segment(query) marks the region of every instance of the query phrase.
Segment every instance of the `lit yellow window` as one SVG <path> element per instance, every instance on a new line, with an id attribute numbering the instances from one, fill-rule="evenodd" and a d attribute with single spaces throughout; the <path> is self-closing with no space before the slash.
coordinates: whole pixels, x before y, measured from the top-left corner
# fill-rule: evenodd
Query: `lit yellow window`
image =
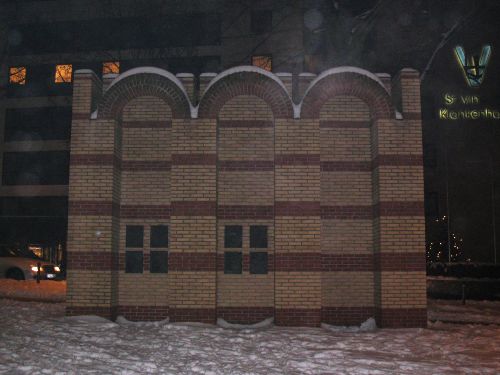
<path id="1" fill-rule="evenodd" d="M 103 74 L 119 74 L 120 70 L 120 63 L 119 61 L 116 61 L 112 62 L 104 62 L 103 65 Z"/>
<path id="2" fill-rule="evenodd" d="M 270 56 L 252 56 L 252 65 L 255 66 L 259 67 L 268 71 L 272 71 L 272 57 Z"/>
<path id="3" fill-rule="evenodd" d="M 62 65 L 56 65 L 55 76 L 55 83 L 71 83 L 72 81 L 72 65 L 70 64 L 66 64 Z"/>
<path id="4" fill-rule="evenodd" d="M 12 84 L 22 85 L 26 84 L 26 67 L 10 67 L 9 72 L 9 83 Z"/>

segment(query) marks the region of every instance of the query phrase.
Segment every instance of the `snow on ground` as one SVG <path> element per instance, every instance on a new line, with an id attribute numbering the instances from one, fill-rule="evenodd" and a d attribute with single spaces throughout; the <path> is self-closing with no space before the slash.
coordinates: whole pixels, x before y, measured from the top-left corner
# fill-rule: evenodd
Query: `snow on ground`
<path id="1" fill-rule="evenodd" d="M 437 320 L 445 322 L 467 323 L 490 324 L 495 324 L 500 325 L 500 301 L 479 301 L 467 300 L 465 306 L 461 301 L 453 300 L 438 300 L 428 299 L 428 319 L 433 321 Z"/>
<path id="2" fill-rule="evenodd" d="M 462 325 L 434 323 L 427 329 L 383 329 L 367 332 L 339 329 L 270 327 L 257 329 L 230 329 L 209 325 L 160 322 L 150 323 L 131 323 L 123 319 L 116 323 L 94 317 L 64 318 L 64 304 L 25 302 L 0 298 L 0 374 L 47 373 L 141 374 L 150 373 L 177 374 L 390 374 L 500 374 L 500 327 L 495 325 Z"/>
<path id="3" fill-rule="evenodd" d="M 9 279 L 0 279 L 0 298 L 10 298 L 19 300 L 49 302 L 64 302 L 66 297 L 66 281 L 41 280 L 38 285 L 35 280 L 24 280 L 20 281 Z"/>

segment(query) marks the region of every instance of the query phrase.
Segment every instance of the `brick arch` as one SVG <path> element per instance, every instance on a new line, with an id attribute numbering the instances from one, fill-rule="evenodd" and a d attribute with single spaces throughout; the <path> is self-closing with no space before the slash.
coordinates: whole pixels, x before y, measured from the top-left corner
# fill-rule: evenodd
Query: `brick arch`
<path id="1" fill-rule="evenodd" d="M 353 71 L 344 71 L 342 72 L 333 72 L 320 75 L 316 80 L 312 82 L 305 94 L 301 104 L 301 118 L 318 118 L 322 107 L 328 100 L 335 96 L 344 95 L 354 96 L 364 101 L 369 108 L 372 119 L 387 119 L 394 118 L 395 114 L 390 95 L 378 80 L 370 73 L 365 74 Z"/>
<path id="2" fill-rule="evenodd" d="M 216 118 L 218 114 L 226 102 L 237 96 L 244 95 L 253 95 L 258 97 L 265 101 L 270 107 L 275 118 L 293 118 L 294 114 L 292 101 L 288 93 L 279 79 L 271 73 L 254 67 L 237 67 L 239 68 L 230 69 L 222 73 L 214 79 L 203 95 L 200 101 L 198 113 L 200 118 Z"/>
<path id="3" fill-rule="evenodd" d="M 190 118 L 190 102 L 185 92 L 182 88 L 182 84 L 172 74 L 160 69 L 151 69 L 148 72 L 140 68 L 127 71 L 117 78 L 110 86 L 104 94 L 101 102 L 98 107 L 98 116 L 101 118 L 118 118 L 126 104 L 131 100 L 141 96 L 155 96 L 165 101 L 166 104 L 170 106 L 173 118 Z"/>

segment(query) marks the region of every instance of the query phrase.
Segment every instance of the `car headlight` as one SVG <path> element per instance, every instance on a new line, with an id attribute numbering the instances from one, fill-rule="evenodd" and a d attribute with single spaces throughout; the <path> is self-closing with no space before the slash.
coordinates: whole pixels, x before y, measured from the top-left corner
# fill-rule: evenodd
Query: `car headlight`
<path id="1" fill-rule="evenodd" d="M 60 272 L 61 271 L 59 266 L 54 266 L 54 271 L 56 272 Z"/>
<path id="2" fill-rule="evenodd" d="M 31 271 L 36 272 L 38 272 L 38 267 L 36 266 L 31 266 Z M 42 267 L 40 267 L 40 271 L 42 271 Z"/>

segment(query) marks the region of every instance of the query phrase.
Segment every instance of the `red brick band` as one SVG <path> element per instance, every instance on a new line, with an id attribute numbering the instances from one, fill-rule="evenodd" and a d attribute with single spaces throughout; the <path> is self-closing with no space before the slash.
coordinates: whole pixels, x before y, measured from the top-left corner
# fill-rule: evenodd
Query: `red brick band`
<path id="1" fill-rule="evenodd" d="M 321 161 L 321 171 L 328 172 L 344 172 L 342 171 L 351 172 L 372 172 L 372 163 L 369 161 Z"/>
<path id="2" fill-rule="evenodd" d="M 252 324 L 260 322 L 266 319 L 275 316 L 274 307 L 217 307 L 217 317 L 226 320 L 227 322 L 239 324 Z"/>
<path id="3" fill-rule="evenodd" d="M 274 206 L 248 206 L 244 205 L 238 206 L 234 205 L 225 205 L 223 206 L 217 206 L 217 218 L 227 220 L 237 219 L 241 220 L 242 219 L 274 219 Z"/>
<path id="4" fill-rule="evenodd" d="M 114 306 L 107 307 L 97 306 L 66 306 L 66 315 L 68 316 L 91 315 L 95 315 L 103 317 L 112 320 L 116 319 L 116 307 Z"/>
<path id="5" fill-rule="evenodd" d="M 169 271 L 202 272 L 208 271 L 213 272 L 216 270 L 216 253 L 186 253 L 174 252 L 170 251 L 169 254 Z"/>
<path id="6" fill-rule="evenodd" d="M 275 308 L 275 321 L 276 325 L 283 326 L 303 326 L 316 327 L 320 326 L 321 320 L 321 309 L 288 308 L 284 309 L 280 308 Z"/>
<path id="7" fill-rule="evenodd" d="M 396 271 L 411 272 L 418 271 L 425 272 L 426 268 L 426 257 L 424 252 L 420 253 L 394 253 L 376 253 L 374 256 L 374 261 L 376 269 L 383 271 Z"/>
<path id="8" fill-rule="evenodd" d="M 423 166 L 423 155 L 401 154 L 402 155 L 394 154 L 387 154 L 383 155 L 378 155 L 373 161 L 373 169 L 380 166 Z"/>
<path id="9" fill-rule="evenodd" d="M 68 216 L 112 216 L 119 217 L 120 208 L 118 204 L 113 202 L 93 201 L 69 201 L 68 206 Z"/>
<path id="10" fill-rule="evenodd" d="M 424 201 L 414 201 L 404 202 L 398 201 L 400 202 L 380 202 L 374 205 L 374 217 L 385 216 L 424 216 Z"/>
<path id="11" fill-rule="evenodd" d="M 250 254 L 243 254 L 242 261 L 242 272 L 250 272 Z M 217 271 L 222 272 L 224 271 L 224 253 L 217 253 Z M 268 252 L 268 273 L 275 271 L 275 259 L 274 255 Z M 242 249 L 228 249 L 228 251 L 237 251 Z M 260 249 L 259 251 L 267 252 L 267 249 Z"/>
<path id="12" fill-rule="evenodd" d="M 176 201 L 171 203 L 172 211 L 171 216 L 216 216 L 216 202 L 212 201 Z"/>
<path id="13" fill-rule="evenodd" d="M 267 120 L 219 120 L 218 126 L 222 128 L 265 128 L 274 127 L 273 121 Z"/>
<path id="14" fill-rule="evenodd" d="M 406 120 L 420 120 L 422 119 L 421 114 L 420 112 L 404 112 L 403 115 L 403 119 Z"/>
<path id="15" fill-rule="evenodd" d="M 171 161 L 143 160 L 122 160 L 121 167 L 121 171 L 171 171 Z"/>
<path id="16" fill-rule="evenodd" d="M 321 253 L 309 252 L 311 253 L 275 253 L 275 268 L 276 272 L 322 272 L 322 263 L 321 261 L 322 257 Z"/>
<path id="17" fill-rule="evenodd" d="M 373 217 L 373 205 L 359 206 L 345 206 L 321 206 L 321 218 L 324 219 L 349 220 L 371 220 Z"/>
<path id="18" fill-rule="evenodd" d="M 229 172 L 234 171 L 274 171 L 274 161 L 260 161 L 256 160 L 254 161 L 218 161 L 218 167 L 219 171 Z"/>
<path id="19" fill-rule="evenodd" d="M 378 326 L 385 328 L 404 328 L 427 327 L 427 308 L 380 308 L 376 310 L 377 318 L 376 318 Z"/>
<path id="20" fill-rule="evenodd" d="M 275 157 L 275 164 L 283 166 L 290 165 L 296 165 L 300 166 L 311 165 L 320 165 L 320 154 L 276 154 Z"/>
<path id="21" fill-rule="evenodd" d="M 70 166 L 83 165 L 93 165 L 100 166 L 111 165 L 115 165 L 113 164 L 119 165 L 118 159 L 112 154 L 76 154 L 72 153 L 70 157 Z"/>
<path id="22" fill-rule="evenodd" d="M 322 268 L 322 272 L 364 272 L 362 271 L 370 272 L 374 270 L 374 256 L 371 254 L 322 254 L 321 258 Z"/>
<path id="23" fill-rule="evenodd" d="M 157 321 L 166 319 L 169 315 L 169 306 L 146 306 L 124 305 L 119 305 L 117 308 L 117 314 L 122 316 L 131 321 Z"/>
<path id="24" fill-rule="evenodd" d="M 350 121 L 328 120 L 320 120 L 320 128 L 369 128 L 370 126 L 370 122 L 368 121 Z"/>
<path id="25" fill-rule="evenodd" d="M 320 202 L 275 202 L 275 216 L 320 216 Z"/>
<path id="26" fill-rule="evenodd" d="M 85 112 L 83 113 L 73 112 L 72 116 L 72 120 L 89 120 L 90 118 L 90 114 Z"/>
<path id="27" fill-rule="evenodd" d="M 369 318 L 371 317 L 375 318 L 375 307 L 371 306 L 367 306 L 365 307 L 322 307 L 321 312 L 321 321 L 325 323 L 333 325 L 346 326 L 358 326 Z"/>
<path id="28" fill-rule="evenodd" d="M 103 271 L 118 270 L 118 254 L 116 253 L 99 251 L 68 251 L 67 256 L 67 268 L 71 270 L 87 271 Z"/>
<path id="29" fill-rule="evenodd" d="M 166 120 L 162 121 L 123 121 L 122 123 L 122 127 L 125 128 L 171 128 L 172 124 L 173 123 L 169 120 Z"/>
<path id="30" fill-rule="evenodd" d="M 120 208 L 120 217 L 127 219 L 163 219 L 168 220 L 171 216 L 171 205 L 122 205 Z"/>
<path id="31" fill-rule="evenodd" d="M 170 307 L 169 312 L 170 322 L 199 322 L 211 324 L 214 324 L 216 320 L 216 312 L 215 308 L 184 308 Z"/>
<path id="32" fill-rule="evenodd" d="M 175 165 L 216 165 L 217 158 L 216 154 L 172 154 L 172 164 Z"/>

